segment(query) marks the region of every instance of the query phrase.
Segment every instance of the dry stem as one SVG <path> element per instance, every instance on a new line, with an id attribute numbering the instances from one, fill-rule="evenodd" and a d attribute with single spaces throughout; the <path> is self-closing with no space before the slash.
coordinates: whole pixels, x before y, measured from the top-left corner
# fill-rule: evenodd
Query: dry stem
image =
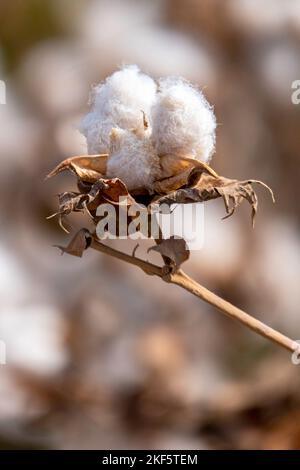
<path id="1" fill-rule="evenodd" d="M 169 272 L 168 266 L 160 267 L 149 262 L 132 256 L 110 247 L 93 238 L 92 239 L 90 247 L 98 251 L 109 255 L 133 265 L 140 267 L 146 274 L 158 276 L 167 282 L 178 285 L 208 303 L 216 307 L 222 313 L 238 321 L 258 334 L 272 341 L 278 345 L 292 352 L 299 351 L 299 344 L 295 341 L 268 326 L 222 298 L 218 296 L 201 285 L 191 278 L 180 269 L 174 273 Z"/>

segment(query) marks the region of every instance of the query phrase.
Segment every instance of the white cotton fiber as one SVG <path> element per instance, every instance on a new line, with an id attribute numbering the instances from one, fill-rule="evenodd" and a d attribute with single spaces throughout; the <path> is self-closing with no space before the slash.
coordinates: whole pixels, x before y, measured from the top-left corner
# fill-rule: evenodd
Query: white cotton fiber
<path id="1" fill-rule="evenodd" d="M 107 165 L 107 175 L 109 178 L 118 177 L 124 182 L 129 190 L 134 189 L 139 187 L 151 189 L 152 184 L 159 176 L 160 171 L 159 158 L 155 152 L 148 132 L 139 132 L 137 133 L 114 127 L 111 133 L 110 154 Z"/>
<path id="2" fill-rule="evenodd" d="M 152 140 L 158 155 L 169 154 L 190 156 L 205 162 L 209 161 L 214 151 L 216 122 L 214 113 L 212 108 L 208 103 L 202 93 L 194 88 L 187 82 L 179 78 L 167 78 L 160 81 L 156 102 L 152 110 L 152 121 L 153 125 L 152 134 Z"/>
<path id="3" fill-rule="evenodd" d="M 92 94 L 91 105 L 91 111 L 83 119 L 81 125 L 81 131 L 87 139 L 88 154 L 108 153 L 107 168 L 106 176 L 110 178 L 117 177 L 123 180 L 129 190 L 137 188 L 147 188 L 150 192 L 154 182 L 165 175 L 160 166 L 160 156 L 167 154 L 171 154 L 175 156 L 187 156 L 208 162 L 214 150 L 216 122 L 213 110 L 201 92 L 192 87 L 189 83 L 179 78 L 168 78 L 160 80 L 159 89 L 153 79 L 146 75 L 141 73 L 137 66 L 127 66 L 108 77 L 104 83 L 95 87 Z M 143 118 L 150 121 L 147 126 Z"/>
<path id="4" fill-rule="evenodd" d="M 156 94 L 156 84 L 149 76 L 142 74 L 137 66 L 127 66 L 108 77 L 104 83 L 95 87 L 92 94 L 92 110 L 83 119 L 80 126 L 81 131 L 87 139 L 88 150 L 89 154 L 107 153 L 109 148 L 109 136 L 112 128 L 116 127 L 127 130 L 136 129 L 143 127 L 143 120 L 142 111 L 149 116 Z"/>

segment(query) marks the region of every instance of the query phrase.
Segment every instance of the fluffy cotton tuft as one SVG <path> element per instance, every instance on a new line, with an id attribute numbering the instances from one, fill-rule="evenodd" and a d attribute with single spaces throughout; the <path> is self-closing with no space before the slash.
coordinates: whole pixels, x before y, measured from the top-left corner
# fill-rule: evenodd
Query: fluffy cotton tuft
<path id="1" fill-rule="evenodd" d="M 113 128 L 111 133 L 110 146 L 110 157 L 107 164 L 107 176 L 111 178 L 116 177 L 120 178 L 126 185 L 129 190 L 139 187 L 151 189 L 152 184 L 159 176 L 160 170 L 159 159 L 153 147 L 149 134 L 142 132 L 134 132 L 118 128 Z"/>
<path id="2" fill-rule="evenodd" d="M 152 110 L 152 119 L 153 123 L 152 136 L 153 143 L 156 150 L 159 155 L 167 154 L 184 155 L 196 158 L 204 162 L 208 162 L 213 154 L 215 146 L 215 138 L 216 122 L 213 110 L 202 93 L 194 88 L 187 82 L 179 78 L 168 78 L 160 81 L 156 102 Z"/>
<path id="3" fill-rule="evenodd" d="M 94 88 L 91 99 L 92 103 L 92 107 L 91 112 L 86 115 L 81 122 L 80 129 L 87 140 L 89 154 L 107 153 L 109 148 L 109 136 L 112 128 L 117 127 L 128 130 L 140 128 L 143 124 L 142 110 L 146 115 L 150 115 L 150 111 L 154 101 L 157 87 L 153 79 L 146 75 L 141 73 L 137 66 L 127 66 L 108 77 L 104 83 L 99 85 Z"/>
<path id="4" fill-rule="evenodd" d="M 159 81 L 159 91 L 153 79 L 141 73 L 137 66 L 128 66 L 108 77 L 104 83 L 94 88 L 92 96 L 92 109 L 81 122 L 81 131 L 85 136 L 87 141 L 89 154 L 108 153 L 107 170 L 107 177 L 120 177 L 130 189 L 141 187 L 150 189 L 154 182 L 161 177 L 165 177 L 160 166 L 160 156 L 167 154 L 192 157 L 203 161 L 208 162 L 214 150 L 216 122 L 212 108 L 208 103 L 201 92 L 192 87 L 188 82 L 178 78 L 169 78 Z M 143 112 L 146 120 L 151 119 L 147 126 L 143 118 Z"/>

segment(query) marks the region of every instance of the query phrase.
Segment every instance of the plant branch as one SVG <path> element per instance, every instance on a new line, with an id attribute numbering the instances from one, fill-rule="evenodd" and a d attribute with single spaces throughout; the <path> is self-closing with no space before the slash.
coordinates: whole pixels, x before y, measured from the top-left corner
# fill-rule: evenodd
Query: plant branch
<path id="1" fill-rule="evenodd" d="M 173 273 L 168 266 L 160 267 L 149 262 L 125 253 L 110 247 L 104 244 L 92 237 L 90 247 L 100 252 L 104 253 L 141 268 L 146 274 L 155 275 L 170 283 L 178 285 L 204 301 L 217 308 L 220 312 L 241 323 L 258 334 L 270 340 L 291 352 L 299 351 L 299 344 L 295 341 L 263 323 L 237 307 L 215 294 L 191 278 L 180 269 Z"/>
<path id="2" fill-rule="evenodd" d="M 90 247 L 100 252 L 111 256 L 123 261 L 141 268 L 146 274 L 152 275 L 156 275 L 163 278 L 163 268 L 153 264 L 149 262 L 128 254 L 122 252 L 106 245 L 92 237 L 92 241 L 91 242 Z"/>
<path id="3" fill-rule="evenodd" d="M 238 321 L 258 334 L 272 341 L 282 347 L 292 352 L 293 352 L 299 349 L 299 344 L 293 340 L 270 327 L 217 295 L 212 292 L 192 279 L 180 269 L 179 271 L 171 275 L 171 282 L 178 285 L 215 307 L 220 311 L 231 318 Z"/>

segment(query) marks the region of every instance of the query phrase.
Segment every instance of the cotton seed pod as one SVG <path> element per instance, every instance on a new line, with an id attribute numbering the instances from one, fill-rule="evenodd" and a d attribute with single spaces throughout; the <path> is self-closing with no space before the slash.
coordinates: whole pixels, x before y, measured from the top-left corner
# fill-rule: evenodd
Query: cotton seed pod
<path id="1" fill-rule="evenodd" d="M 204 162 L 209 162 L 215 147 L 215 140 L 216 120 L 212 107 L 210 106 L 202 93 L 194 88 L 187 82 L 179 78 L 167 78 L 159 81 L 159 90 L 152 111 L 152 141 L 158 155 L 171 154 L 181 156 L 183 155 L 198 159 Z"/>
<path id="2" fill-rule="evenodd" d="M 104 175 L 110 178 L 121 178 L 130 190 L 143 188 L 151 192 L 167 193 L 185 184 L 188 171 L 200 164 L 204 165 L 210 158 L 214 150 L 216 121 L 213 111 L 201 92 L 192 87 L 189 83 L 179 78 L 167 78 L 159 81 L 159 90 L 153 79 L 140 72 L 137 66 L 128 66 L 114 73 L 102 84 L 96 87 L 93 92 L 91 112 L 82 120 L 81 130 L 86 137 L 89 154 L 107 154 L 107 168 Z"/>
<path id="3" fill-rule="evenodd" d="M 106 173 L 109 178 L 119 177 L 124 182 L 129 190 L 141 187 L 149 189 L 151 191 L 154 181 L 159 178 L 161 170 L 160 169 L 159 159 L 153 147 L 148 131 L 130 131 L 118 128 L 113 128 L 110 135 L 110 142 L 109 155 L 107 163 Z"/>
<path id="4" fill-rule="evenodd" d="M 155 99 L 156 91 L 157 87 L 153 79 L 146 75 L 141 73 L 138 67 L 133 65 L 124 68 L 114 73 L 102 84 L 95 87 L 92 93 L 91 100 L 91 112 L 84 117 L 80 125 L 80 130 L 87 139 L 88 150 L 88 154 L 107 153 L 110 145 L 110 133 L 112 128 L 120 128 L 128 130 L 141 128 L 143 124 L 141 112 L 144 111 L 149 117 L 151 108 Z"/>

